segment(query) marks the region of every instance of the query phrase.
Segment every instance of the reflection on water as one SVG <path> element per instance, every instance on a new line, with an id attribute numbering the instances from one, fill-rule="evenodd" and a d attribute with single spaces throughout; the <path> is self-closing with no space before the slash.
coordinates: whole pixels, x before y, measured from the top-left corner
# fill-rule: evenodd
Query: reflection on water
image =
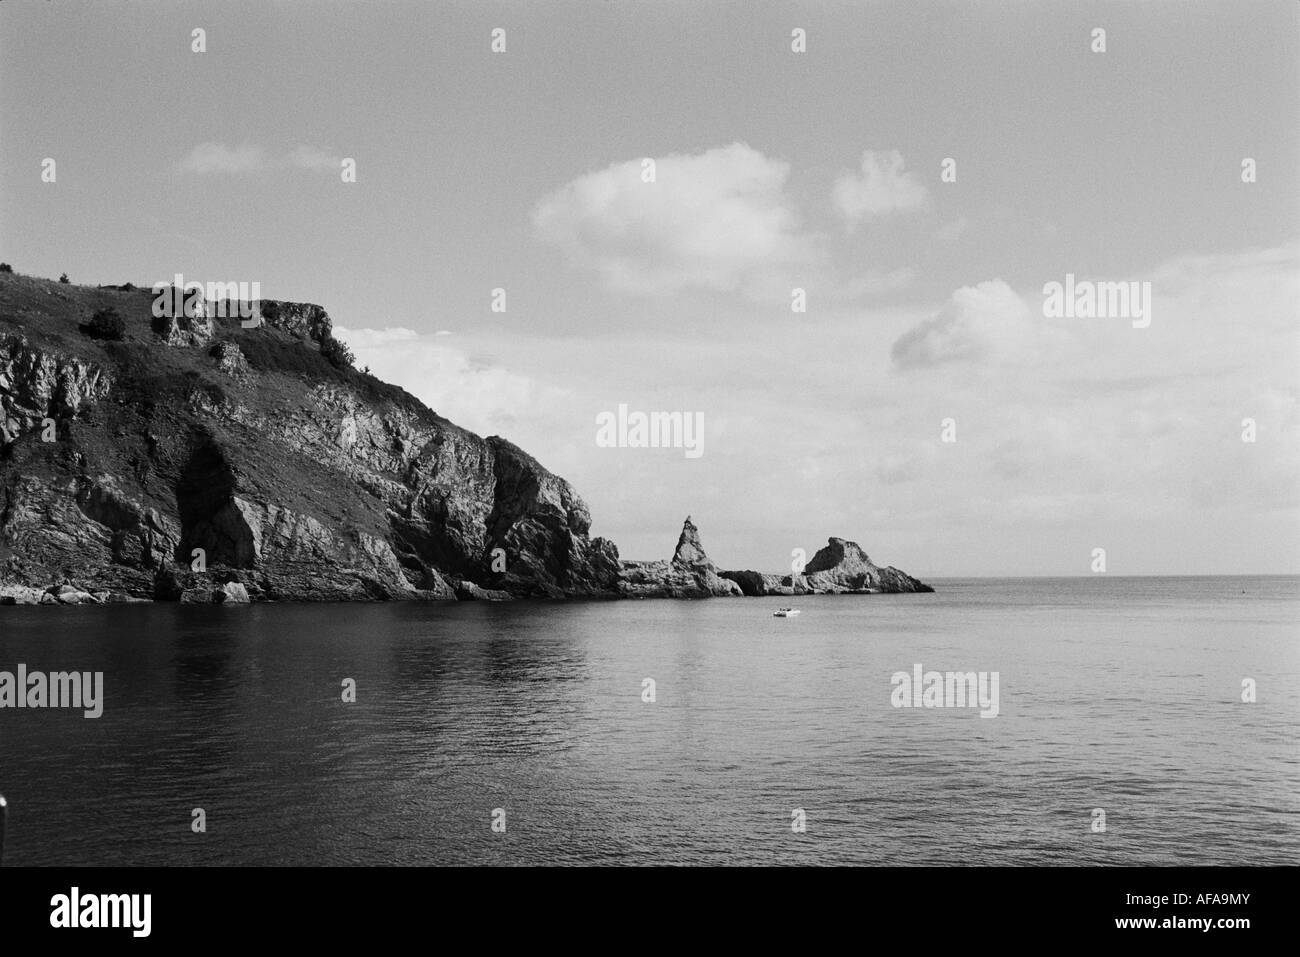
<path id="1" fill-rule="evenodd" d="M 78 711 L 0 710 L 0 786 L 11 803 L 7 864 L 696 863 L 1293 863 L 1300 848 L 1297 756 L 1300 584 L 1296 578 L 1110 579 L 947 582 L 936 595 L 804 598 L 798 619 L 772 619 L 768 601 L 204 607 L 9 608 L 0 610 L 0 669 L 104 671 L 105 715 L 88 721 Z M 984 721 L 974 711 L 893 709 L 889 678 L 919 662 L 927 668 L 1001 672 L 1001 715 Z M 1248 675 L 1259 683 L 1259 703 L 1240 703 L 1240 681 Z M 491 832 L 492 809 L 506 808 L 507 833 Z M 807 833 L 791 832 L 791 811 L 806 809 Z M 1107 812 L 1107 833 L 1089 830 L 1097 806 Z M 189 828 L 195 807 L 206 811 L 206 834 Z M 642 679 L 656 680 L 656 702 L 642 702 Z M 346 677 L 357 682 L 356 704 L 341 700 Z"/>

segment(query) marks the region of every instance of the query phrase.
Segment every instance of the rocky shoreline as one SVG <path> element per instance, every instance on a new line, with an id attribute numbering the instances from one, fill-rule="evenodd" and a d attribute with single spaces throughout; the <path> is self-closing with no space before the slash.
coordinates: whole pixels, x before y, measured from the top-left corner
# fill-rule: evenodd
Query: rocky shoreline
<path id="1" fill-rule="evenodd" d="M 855 543 L 832 537 L 799 575 L 721 570 L 708 558 L 688 517 L 670 560 L 623 561 L 614 542 L 590 535 L 590 510 L 571 485 L 504 438 L 479 436 L 444 419 L 405 391 L 354 368 L 346 348 L 332 338 L 332 320 L 320 305 L 266 300 L 255 303 L 258 324 L 246 328 L 238 318 L 154 317 L 151 291 L 130 287 L 85 287 L 0 272 L 0 604 L 104 604 L 141 601 L 238 604 L 267 601 L 463 601 L 584 598 L 696 598 L 843 593 L 895 593 L 933 590 L 895 568 L 876 566 Z M 112 341 L 89 333 L 92 318 L 107 310 L 117 314 Z"/>
<path id="2" fill-rule="evenodd" d="M 719 570 L 703 549 L 697 528 L 688 515 L 671 560 L 621 562 L 615 589 L 607 594 L 592 594 L 591 598 L 632 598 L 697 599 L 729 597 L 793 596 L 815 594 L 887 594 L 933 592 L 932 587 L 891 566 L 877 567 L 856 543 L 832 537 L 799 574 L 784 575 L 751 571 Z M 154 598 L 140 598 L 121 591 L 89 592 L 68 581 L 45 589 L 13 583 L 0 583 L 0 605 L 78 605 L 170 601 L 191 604 L 240 604 L 271 600 L 325 600 L 294 596 L 272 597 L 254 573 L 248 583 L 235 578 L 218 583 L 221 576 L 179 572 L 169 564 L 157 573 Z M 404 596 L 411 600 L 456 601 L 510 601 L 518 597 L 506 590 L 483 588 L 470 581 L 456 581 L 450 590 Z"/>

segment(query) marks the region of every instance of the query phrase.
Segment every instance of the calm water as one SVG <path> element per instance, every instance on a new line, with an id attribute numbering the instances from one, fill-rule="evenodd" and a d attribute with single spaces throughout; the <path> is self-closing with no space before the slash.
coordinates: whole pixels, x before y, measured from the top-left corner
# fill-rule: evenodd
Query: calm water
<path id="1" fill-rule="evenodd" d="M 804 597 L 799 618 L 774 619 L 769 611 L 789 599 L 588 603 L 0 609 L 0 670 L 88 670 L 105 672 L 105 714 L 88 721 L 78 711 L 0 710 L 0 788 L 12 804 L 5 864 L 852 863 L 1294 864 L 1300 861 L 1300 578 L 1097 579 L 941 580 L 935 595 Z M 889 677 L 920 662 L 928 670 L 999 671 L 1000 716 L 982 720 L 974 709 L 894 709 Z M 1258 681 L 1258 703 L 1240 703 L 1243 677 Z M 206 809 L 207 833 L 191 833 L 191 808 Z M 1090 833 L 1092 808 L 1106 810 L 1106 833 Z M 492 809 L 506 808 L 506 833 L 491 832 Z M 345 677 L 357 681 L 358 702 L 340 701 Z M 807 833 L 791 833 L 793 808 L 806 811 Z M 646 677 L 656 680 L 656 702 L 641 701 Z"/>

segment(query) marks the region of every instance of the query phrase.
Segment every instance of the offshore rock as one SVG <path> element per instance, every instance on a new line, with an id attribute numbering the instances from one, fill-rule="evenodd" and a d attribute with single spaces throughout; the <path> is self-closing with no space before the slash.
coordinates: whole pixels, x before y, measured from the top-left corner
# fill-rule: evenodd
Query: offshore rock
<path id="1" fill-rule="evenodd" d="M 894 593 L 932 592 L 933 588 L 891 566 L 881 567 L 875 565 L 857 543 L 832 536 L 826 546 L 818 551 L 804 569 L 804 577 L 812 593 L 869 592 Z"/>
<path id="2" fill-rule="evenodd" d="M 700 541 L 698 529 L 688 516 L 685 521 L 672 559 L 667 561 L 637 562 L 633 561 L 623 562 L 617 588 L 624 597 L 647 598 L 688 598 L 737 597 L 743 595 L 741 587 L 735 582 L 720 577 L 713 562 L 707 556 Z"/>
<path id="3" fill-rule="evenodd" d="M 932 592 L 933 588 L 891 566 L 881 567 L 875 565 L 857 543 L 832 536 L 826 546 L 817 552 L 800 575 L 779 575 L 748 571 L 722 571 L 720 575 L 737 583 L 747 596 L 862 593 L 901 593 Z"/>

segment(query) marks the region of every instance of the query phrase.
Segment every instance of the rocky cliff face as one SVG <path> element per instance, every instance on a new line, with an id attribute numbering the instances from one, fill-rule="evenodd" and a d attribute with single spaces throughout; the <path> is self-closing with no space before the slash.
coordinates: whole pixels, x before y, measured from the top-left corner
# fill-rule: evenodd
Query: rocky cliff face
<path id="1" fill-rule="evenodd" d="M 112 385 L 111 377 L 98 364 L 33 345 L 21 332 L 0 327 L 0 442 L 8 443 L 50 418 L 57 421 L 73 416 L 106 396 Z"/>
<path id="2" fill-rule="evenodd" d="M 254 312 L 267 325 L 300 339 L 319 342 L 332 333 L 332 320 L 321 306 L 309 303 L 298 303 L 269 300 L 261 300 L 256 305 Z M 235 309 L 226 308 L 226 315 L 235 315 Z"/>
<path id="3" fill-rule="evenodd" d="M 144 290 L 90 289 L 6 274 L 0 279 L 0 581 L 10 598 L 71 580 L 80 591 L 192 601 L 390 599 L 617 596 L 618 554 L 612 543 L 589 535 L 591 514 L 571 486 L 505 439 L 479 437 L 441 418 L 401 390 L 325 359 L 319 348 L 333 328 L 326 311 L 312 304 L 261 302 L 262 327 L 244 329 L 238 319 L 160 321 L 151 314 L 152 294 Z M 128 322 L 124 342 L 98 342 L 80 333 L 79 324 L 109 304 Z"/>

